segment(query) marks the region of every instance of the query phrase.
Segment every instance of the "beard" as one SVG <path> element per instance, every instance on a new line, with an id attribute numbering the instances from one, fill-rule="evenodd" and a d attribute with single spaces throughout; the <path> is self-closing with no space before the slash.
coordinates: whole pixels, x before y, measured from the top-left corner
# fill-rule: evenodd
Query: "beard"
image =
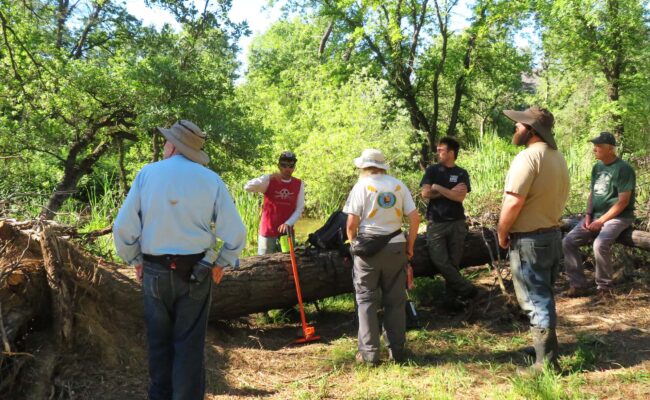
<path id="1" fill-rule="evenodd" d="M 512 144 L 516 145 L 517 146 L 523 146 L 527 145 L 528 141 L 529 141 L 533 134 L 529 131 L 526 131 L 520 134 L 518 133 L 513 136 L 512 140 Z"/>

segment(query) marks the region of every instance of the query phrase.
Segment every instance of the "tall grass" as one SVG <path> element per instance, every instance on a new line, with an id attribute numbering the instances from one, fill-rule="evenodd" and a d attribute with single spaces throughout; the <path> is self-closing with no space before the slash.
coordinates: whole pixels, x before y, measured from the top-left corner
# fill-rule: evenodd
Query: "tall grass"
<path id="1" fill-rule="evenodd" d="M 261 217 L 262 202 L 263 198 L 259 193 L 247 193 L 240 182 L 235 184 L 229 185 L 229 189 L 244 224 L 247 230 L 247 244 L 241 256 L 255 255 L 257 247 L 259 224 Z"/>
<path id="2" fill-rule="evenodd" d="M 487 133 L 476 146 L 460 152 L 458 162 L 459 166 L 465 168 L 470 174 L 472 192 L 464 202 L 467 214 L 473 216 L 480 216 L 487 212 L 494 213 L 499 211 L 501 204 L 503 189 L 507 172 L 513 159 L 524 148 L 515 146 L 510 143 L 511 137 L 503 138 L 493 133 Z M 566 148 L 560 148 L 567 162 L 571 185 L 570 194 L 565 213 L 579 213 L 584 211 L 589 190 L 590 172 L 595 161 L 591 152 L 591 145 L 587 142 L 574 141 Z"/>

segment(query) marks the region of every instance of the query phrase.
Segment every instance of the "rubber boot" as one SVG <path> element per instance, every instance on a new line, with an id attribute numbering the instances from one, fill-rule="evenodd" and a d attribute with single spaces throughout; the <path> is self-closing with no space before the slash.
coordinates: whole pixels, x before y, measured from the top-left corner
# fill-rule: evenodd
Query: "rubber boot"
<path id="1" fill-rule="evenodd" d="M 532 370 L 542 372 L 545 362 L 547 362 L 557 371 L 559 371 L 558 357 L 559 347 L 555 328 L 542 328 L 532 327 L 531 331 L 533 339 L 533 345 L 535 352 L 536 361 L 531 367 Z"/>

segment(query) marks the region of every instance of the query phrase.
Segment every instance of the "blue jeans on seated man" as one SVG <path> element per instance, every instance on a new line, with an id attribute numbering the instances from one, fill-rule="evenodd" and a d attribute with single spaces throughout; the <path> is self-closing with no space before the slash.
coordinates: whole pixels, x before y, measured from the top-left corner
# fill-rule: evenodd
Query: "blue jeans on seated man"
<path id="1" fill-rule="evenodd" d="M 205 388 L 204 347 L 211 296 L 212 279 L 209 275 L 201 283 L 189 283 L 181 279 L 171 269 L 152 262 L 144 261 L 143 285 L 145 321 L 148 345 L 149 377 L 149 399 L 199 400 L 204 398 Z"/>
<path id="2" fill-rule="evenodd" d="M 561 239 L 561 231 L 543 232 L 545 233 L 517 234 L 513 235 L 510 251 L 510 263 L 516 295 L 519 305 L 529 317 L 531 327 L 546 329 L 556 327 L 557 317 L 553 290 L 553 286 L 558 274 L 562 246 Z"/>

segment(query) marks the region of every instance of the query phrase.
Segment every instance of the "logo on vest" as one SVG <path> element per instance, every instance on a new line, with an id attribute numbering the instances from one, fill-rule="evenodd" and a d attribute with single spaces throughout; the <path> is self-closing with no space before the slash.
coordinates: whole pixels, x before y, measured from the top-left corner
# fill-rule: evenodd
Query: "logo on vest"
<path id="1" fill-rule="evenodd" d="M 275 197 L 279 199 L 285 200 L 288 199 L 294 195 L 295 194 L 291 192 L 286 188 L 284 188 L 278 191 L 275 191 Z"/>

